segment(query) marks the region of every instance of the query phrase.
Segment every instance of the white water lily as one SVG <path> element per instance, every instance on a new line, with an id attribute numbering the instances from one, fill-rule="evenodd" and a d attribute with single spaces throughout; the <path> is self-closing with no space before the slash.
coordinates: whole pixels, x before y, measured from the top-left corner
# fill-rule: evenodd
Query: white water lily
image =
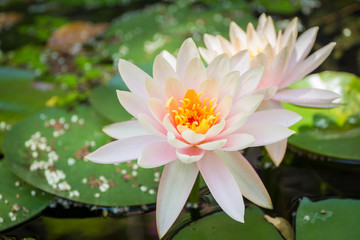
<path id="1" fill-rule="evenodd" d="M 258 110 L 283 108 L 281 102 L 287 102 L 296 105 L 308 107 L 325 108 L 329 108 L 339 106 L 332 102 L 341 96 L 331 91 L 313 88 L 291 89 L 285 88 L 299 80 L 313 71 L 328 57 L 335 45 L 334 41 L 330 43 L 308 56 L 313 46 L 318 31 L 318 27 L 313 27 L 304 32 L 299 38 L 297 38 L 298 32 L 297 28 L 298 22 L 297 18 L 293 19 L 285 30 L 276 32 L 272 18 L 263 14 L 259 18 L 257 29 L 249 22 L 245 33 L 234 21 L 230 25 L 230 41 L 221 36 L 215 36 L 207 34 L 203 35 L 206 48 L 199 48 L 201 54 L 207 63 L 214 60 L 217 56 L 226 53 L 231 59 L 231 70 L 236 70 L 243 72 L 258 66 L 264 66 L 264 73 L 256 91 L 257 94 L 262 94 L 266 97 Z M 267 145 L 266 149 L 276 165 L 280 164 L 285 153 L 287 143 L 287 139 L 278 143 Z"/>
<path id="2" fill-rule="evenodd" d="M 259 112 L 255 111 L 263 99 L 263 95 L 252 95 L 260 81 L 263 67 L 256 67 L 240 75 L 239 71 L 230 71 L 230 59 L 224 54 L 217 57 L 206 68 L 201 60 L 196 46 L 192 39 L 187 39 L 180 48 L 177 59 L 166 51 L 157 56 L 153 65 L 153 78 L 131 63 L 124 60 L 119 60 L 119 72 L 131 92 L 117 91 L 120 104 L 137 119 L 113 124 L 104 128 L 103 131 L 117 140 L 106 145 L 85 157 L 94 162 L 109 164 L 138 159 L 138 163 L 141 167 L 150 168 L 165 165 L 161 177 L 158 190 L 156 216 L 159 236 L 163 237 L 179 215 L 190 193 L 199 172 L 200 172 L 216 201 L 229 216 L 240 222 L 244 222 L 244 205 L 242 196 L 265 208 L 272 208 L 270 198 L 261 180 L 248 162 L 238 150 L 248 147 L 275 143 L 284 139 L 294 133 L 287 128 L 301 119 L 299 115 L 287 110 L 270 110 Z"/>

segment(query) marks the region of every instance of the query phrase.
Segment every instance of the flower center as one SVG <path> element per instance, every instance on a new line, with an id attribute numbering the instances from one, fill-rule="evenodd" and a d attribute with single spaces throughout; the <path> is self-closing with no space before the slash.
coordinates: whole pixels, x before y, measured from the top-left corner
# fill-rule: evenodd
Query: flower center
<path id="1" fill-rule="evenodd" d="M 179 101 L 172 97 L 167 100 L 166 107 L 167 112 L 169 113 L 172 120 L 178 128 L 178 130 L 186 128 L 192 130 L 197 133 L 204 134 L 208 131 L 208 129 L 216 123 L 219 117 L 220 113 L 215 113 L 214 111 L 217 105 L 213 103 L 217 100 L 214 98 L 209 101 L 208 97 L 201 102 L 200 99 L 201 91 L 198 95 L 194 89 L 189 89 L 186 93 L 183 99 Z"/>

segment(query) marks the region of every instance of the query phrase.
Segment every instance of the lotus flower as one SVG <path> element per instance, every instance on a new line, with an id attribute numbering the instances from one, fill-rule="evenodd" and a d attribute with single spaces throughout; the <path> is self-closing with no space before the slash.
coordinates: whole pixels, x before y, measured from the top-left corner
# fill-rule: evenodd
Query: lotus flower
<path id="1" fill-rule="evenodd" d="M 131 92 L 117 91 L 119 102 L 137 119 L 113 124 L 104 128 L 103 131 L 117 140 L 101 147 L 85 157 L 94 162 L 109 164 L 137 159 L 140 167 L 149 168 L 165 165 L 161 177 L 157 197 L 156 216 L 159 236 L 163 237 L 177 218 L 187 200 L 199 172 L 199 170 L 216 201 L 229 216 L 240 222 L 244 222 L 244 205 L 242 196 L 265 208 L 272 208 L 270 197 L 256 172 L 238 150 L 248 147 L 274 143 L 285 139 L 293 133 L 288 127 L 300 119 L 299 115 L 287 110 L 271 110 L 254 113 L 263 99 L 263 95 L 252 95 L 260 81 L 263 67 L 256 67 L 240 75 L 239 71 L 230 71 L 230 60 L 226 54 L 218 56 L 205 68 L 201 60 L 196 46 L 192 39 L 187 39 L 180 48 L 177 59 L 168 52 L 164 52 L 156 57 L 153 66 L 153 78 L 131 63 L 124 60 L 119 60 L 119 72 Z"/>
<path id="2" fill-rule="evenodd" d="M 297 40 L 297 18 L 293 19 L 284 32 L 280 31 L 276 34 L 272 18 L 262 14 L 259 18 L 257 29 L 255 30 L 253 25 L 249 22 L 245 33 L 234 21 L 230 25 L 230 42 L 221 36 L 215 36 L 207 34 L 204 35 L 204 41 L 207 48 L 199 48 L 200 52 L 206 62 L 210 62 L 217 56 L 226 53 L 231 59 L 231 70 L 239 70 L 241 73 L 251 68 L 258 66 L 264 66 L 264 73 L 255 93 L 260 93 L 265 96 L 264 100 L 259 109 L 259 110 L 279 108 L 283 108 L 280 102 L 286 102 L 300 106 L 322 108 L 329 108 L 339 106 L 331 102 L 341 96 L 331 91 L 313 88 L 291 89 L 285 88 L 299 80 L 314 70 L 328 57 L 335 45 L 334 41 L 328 44 L 309 56 L 308 55 L 314 43 L 318 31 L 318 27 L 313 27 L 305 31 Z M 276 165 L 279 165 L 282 160 L 286 149 L 287 141 L 286 139 L 280 142 L 265 147 Z"/>

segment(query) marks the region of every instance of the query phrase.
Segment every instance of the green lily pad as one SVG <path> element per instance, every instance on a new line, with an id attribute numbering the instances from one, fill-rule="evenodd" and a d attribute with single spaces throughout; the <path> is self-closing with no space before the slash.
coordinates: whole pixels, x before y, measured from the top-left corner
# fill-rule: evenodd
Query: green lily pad
<path id="1" fill-rule="evenodd" d="M 343 105 L 330 109 L 316 109 L 299 107 L 289 104 L 284 104 L 285 108 L 296 112 L 302 115 L 303 119 L 293 126 L 291 128 L 297 132 L 289 138 L 289 142 L 299 148 L 317 154 L 333 158 L 341 159 L 356 160 L 360 161 L 360 148 L 358 147 L 360 140 L 360 78 L 350 73 L 332 72 L 322 72 L 322 73 L 310 75 L 305 79 L 294 84 L 290 87 L 297 88 L 309 88 L 309 87 L 326 89 L 334 91 L 341 95 Z"/>
<path id="2" fill-rule="evenodd" d="M 188 225 L 176 233 L 176 234 L 173 238 L 174 240 L 191 239 L 203 240 L 214 239 L 245 239 L 249 240 L 254 239 L 254 240 L 263 239 L 283 239 L 274 226 L 264 219 L 264 214 L 257 206 L 252 205 L 245 210 L 245 223 L 238 222 L 229 217 L 225 212 L 218 212 L 204 217 L 199 220 Z"/>
<path id="3" fill-rule="evenodd" d="M 0 144 L 1 144 L 3 136 L 6 131 L 10 130 L 12 125 L 22 119 L 34 113 L 47 107 L 45 102 L 55 95 L 62 95 L 63 91 L 56 88 L 52 85 L 46 84 L 38 84 L 33 81 L 35 77 L 33 73 L 28 71 L 18 69 L 6 68 L 0 68 Z"/>
<path id="4" fill-rule="evenodd" d="M 360 230 L 358 226 L 360 225 L 360 219 L 359 215 L 360 209 L 360 200 L 344 199 L 331 199 L 315 202 L 310 201 L 308 198 L 304 198 L 301 202 L 296 214 L 296 239 L 300 240 L 304 239 L 309 240 L 328 239 L 326 240 L 349 239 L 360 239 Z"/>
<path id="5" fill-rule="evenodd" d="M 49 193 L 83 203 L 106 206 L 130 206 L 154 203 L 156 199 L 156 194 L 161 168 L 145 169 L 139 168 L 135 161 L 118 164 L 99 164 L 84 160 L 84 156 L 110 141 L 110 138 L 101 132 L 101 128 L 110 123 L 89 107 L 82 106 L 69 113 L 61 109 L 48 109 L 41 113 L 32 116 L 14 126 L 12 130 L 5 135 L 3 144 L 4 154 L 9 167 L 14 173 L 27 182 Z"/>
<path id="6" fill-rule="evenodd" d="M 39 213 L 49 205 L 52 200 L 51 196 L 31 186 L 20 179 L 10 172 L 4 161 L 0 161 L 0 175 L 2 179 L 0 186 L 0 232 L 4 230 L 24 222 L 31 218 Z"/>
<path id="7" fill-rule="evenodd" d="M 143 10 L 128 13 L 113 22 L 105 34 L 104 39 L 104 44 L 101 45 L 99 51 L 103 54 L 111 55 L 114 60 L 121 58 L 134 61 L 138 63 L 152 62 L 155 56 L 165 49 L 174 54 L 186 37 L 191 37 L 198 43 L 202 43 L 203 33 L 228 35 L 230 22 L 232 20 L 237 22 L 244 28 L 249 21 L 255 21 L 250 12 L 248 5 L 242 2 L 212 3 L 212 8 L 204 8 L 184 2 L 178 4 L 166 5 L 158 4 L 154 6 L 148 7 Z"/>

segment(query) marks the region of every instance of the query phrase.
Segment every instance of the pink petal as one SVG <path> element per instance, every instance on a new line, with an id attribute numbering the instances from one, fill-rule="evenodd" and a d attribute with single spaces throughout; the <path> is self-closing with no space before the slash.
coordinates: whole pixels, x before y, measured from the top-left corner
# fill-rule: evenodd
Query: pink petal
<path id="1" fill-rule="evenodd" d="M 262 81 L 262 87 L 269 86 L 278 86 L 280 80 L 283 75 L 284 74 L 288 64 L 291 52 L 290 51 L 288 47 L 284 47 L 276 56 L 274 60 L 272 62 L 271 67 L 268 74 L 267 83 L 263 83 L 264 79 Z"/>
<path id="2" fill-rule="evenodd" d="M 274 96 L 273 97 L 274 100 L 292 103 L 293 104 L 301 106 L 314 107 L 320 107 L 323 105 L 327 106 L 327 104 L 332 103 L 332 101 L 336 99 L 341 97 L 341 96 L 334 92 L 327 90 L 312 88 L 303 88 L 301 89 L 285 89 L 281 91 L 280 91 Z"/>
<path id="3" fill-rule="evenodd" d="M 147 114 L 151 115 L 151 114 L 148 108 L 147 104 L 143 104 L 148 100 L 140 96 L 130 92 L 126 91 L 122 91 L 116 90 L 118 98 L 122 106 L 132 115 L 136 118 L 141 113 Z"/>
<path id="4" fill-rule="evenodd" d="M 198 174 L 198 170 L 195 164 L 184 164 L 179 161 L 174 161 L 165 165 L 164 169 L 161 176 L 157 197 L 156 210 L 156 219 L 158 230 L 159 237 L 162 238 L 165 234 L 170 228 L 177 218 L 186 202 L 191 191 L 195 181 Z"/>
<path id="5" fill-rule="evenodd" d="M 268 100 L 264 100 L 257 109 L 257 111 L 260 111 L 274 109 L 283 109 L 283 107 L 281 103 L 281 102 L 270 99 Z"/>
<path id="6" fill-rule="evenodd" d="M 152 134 L 146 130 L 139 124 L 138 120 L 128 120 L 130 121 L 125 121 L 116 123 L 103 127 L 102 130 L 108 135 L 114 138 L 119 140 L 128 138 L 136 136 L 148 135 Z"/>
<path id="7" fill-rule="evenodd" d="M 200 160 L 203 158 L 205 151 L 201 149 L 193 147 L 189 147 L 191 148 L 186 148 L 176 149 L 176 153 L 179 160 L 184 163 L 187 164 L 199 161 Z"/>
<path id="8" fill-rule="evenodd" d="M 199 86 L 206 78 L 206 70 L 202 61 L 198 58 L 193 58 L 189 63 L 185 71 L 184 80 L 183 79 L 185 89 L 192 89 L 197 90 Z"/>
<path id="9" fill-rule="evenodd" d="M 147 94 L 148 97 L 151 98 L 157 98 L 163 100 L 161 101 L 166 101 L 165 93 L 164 88 L 163 86 L 162 86 L 157 82 L 155 80 L 146 78 L 145 81 L 145 87 Z"/>
<path id="10" fill-rule="evenodd" d="M 108 164 L 118 163 L 136 159 L 139 157 L 143 149 L 151 143 L 164 141 L 164 139 L 158 137 L 153 135 L 145 135 L 143 136 L 137 136 L 121 140 L 117 140 L 109 143 L 97 149 L 96 151 L 89 154 L 85 157 L 86 159 L 97 163 Z"/>
<path id="11" fill-rule="evenodd" d="M 255 138 L 251 135 L 247 134 L 232 134 L 226 137 L 227 142 L 226 143 L 221 149 L 223 151 L 235 151 L 244 149 L 250 146 L 255 142 Z"/>
<path id="12" fill-rule="evenodd" d="M 231 57 L 230 62 L 230 67 L 231 71 L 239 71 L 241 75 L 243 74 L 250 69 L 250 64 L 251 60 L 249 51 L 247 49 L 242 51 L 241 51 Z"/>
<path id="13" fill-rule="evenodd" d="M 275 46 L 276 42 L 276 32 L 275 30 L 273 21 L 271 17 L 267 17 L 265 24 L 263 28 L 263 36 L 266 36 L 266 38 L 272 46 Z"/>
<path id="14" fill-rule="evenodd" d="M 152 114 L 155 118 L 157 120 L 158 120 L 161 124 L 163 119 L 167 113 L 164 102 L 157 98 L 149 98 L 148 101 L 148 105 L 150 110 Z"/>
<path id="15" fill-rule="evenodd" d="M 213 138 L 215 136 L 216 136 L 224 129 L 225 125 L 225 120 L 221 120 L 220 122 L 212 126 L 205 134 L 206 140 Z"/>
<path id="16" fill-rule="evenodd" d="M 233 102 L 233 105 L 231 111 L 229 115 L 229 118 L 239 113 L 253 113 L 258 107 L 261 103 L 263 99 L 263 96 L 261 95 L 248 95 L 250 96 L 246 96 L 235 102 Z"/>
<path id="17" fill-rule="evenodd" d="M 220 139 L 222 140 L 217 140 L 197 145 L 198 148 L 205 150 L 217 150 L 221 148 L 226 144 L 227 140 L 225 139 Z"/>
<path id="18" fill-rule="evenodd" d="M 170 65 L 173 69 L 175 72 L 176 68 L 176 62 L 177 62 L 175 57 L 172 54 L 165 50 L 163 50 L 160 54 Z"/>
<path id="19" fill-rule="evenodd" d="M 216 108 L 216 112 L 219 112 L 222 119 L 226 119 L 230 111 L 232 106 L 233 99 L 234 98 L 230 95 L 224 97 Z"/>
<path id="20" fill-rule="evenodd" d="M 258 146 L 262 146 L 271 144 L 286 139 L 290 136 L 295 133 L 295 132 L 285 127 L 277 125 L 265 124 L 244 124 L 239 130 L 238 132 L 245 133 L 249 134 L 255 137 L 255 141 L 252 145 L 253 147 Z"/>
<path id="21" fill-rule="evenodd" d="M 185 94 L 185 89 L 183 83 L 178 80 L 179 79 L 173 78 L 168 78 L 166 82 L 165 88 L 165 92 L 166 98 L 174 97 L 174 98 L 178 100 L 183 98 Z"/>
<path id="22" fill-rule="evenodd" d="M 175 127 L 171 121 L 169 117 L 169 114 L 168 114 L 164 117 L 163 121 L 163 125 L 165 129 L 169 132 L 173 133 L 177 138 L 180 138 L 181 136 L 178 131 Z"/>
<path id="23" fill-rule="evenodd" d="M 122 59 L 120 59 L 118 65 L 118 67 L 120 74 L 130 91 L 136 94 L 141 96 L 146 97 L 145 85 L 144 82 L 145 78 L 151 78 L 148 74 L 143 71 L 138 67 L 131 63 Z"/>
<path id="24" fill-rule="evenodd" d="M 161 166 L 170 162 L 177 159 L 177 157 L 175 149 L 166 142 L 157 142 L 150 144 L 146 147 L 143 150 L 140 157 L 139 156 L 138 162 L 139 166 L 145 168 L 153 168 Z"/>
<path id="25" fill-rule="evenodd" d="M 283 109 L 275 109 L 271 110 L 267 110 L 254 112 L 249 118 L 247 124 L 269 124 L 278 125 L 286 127 L 289 127 L 301 120 L 302 116 L 292 111 L 287 110 Z"/>
<path id="26" fill-rule="evenodd" d="M 200 86 L 199 87 L 199 92 L 203 92 L 203 93 L 200 97 L 200 101 L 204 101 L 205 98 L 209 98 L 208 102 L 209 101 L 214 98 L 217 99 L 219 95 L 219 86 L 217 80 L 213 78 L 211 78 L 202 82 Z"/>
<path id="27" fill-rule="evenodd" d="M 237 71 L 232 71 L 234 72 L 230 72 L 223 77 L 218 85 L 219 89 L 219 97 L 221 100 L 224 96 L 229 95 L 234 95 L 235 90 L 237 87 L 238 81 L 239 83 L 240 73 Z"/>
<path id="28" fill-rule="evenodd" d="M 163 86 L 165 86 L 166 80 L 169 78 L 177 78 L 177 75 L 175 71 L 172 67 L 170 63 L 161 55 L 157 55 L 154 61 L 153 68 L 153 72 L 154 80 L 155 80 L 160 84 Z M 176 64 L 176 59 L 175 62 Z"/>
<path id="29" fill-rule="evenodd" d="M 186 69 L 190 61 L 194 58 L 196 58 L 200 59 L 199 53 L 196 46 L 194 42 L 191 38 L 187 38 L 183 43 L 180 48 L 177 59 L 176 68 L 176 72 L 182 82 L 184 79 Z"/>
<path id="30" fill-rule="evenodd" d="M 285 140 L 268 145 L 265 146 L 266 150 L 268 153 L 270 157 L 276 166 L 279 166 L 283 159 L 286 151 L 287 143 L 287 139 L 283 139 Z"/>
<path id="31" fill-rule="evenodd" d="M 167 139 L 169 144 L 175 148 L 188 148 L 192 146 L 184 142 L 177 139 L 173 133 L 169 132 L 167 134 Z"/>
<path id="32" fill-rule="evenodd" d="M 223 76 L 229 72 L 230 68 L 230 62 L 229 58 L 226 54 L 222 54 L 218 56 L 215 59 L 209 63 L 206 69 L 207 73 L 207 78 L 214 78 L 219 81 Z"/>
<path id="33" fill-rule="evenodd" d="M 235 115 L 230 118 L 226 120 L 226 124 L 224 130 L 217 136 L 220 138 L 224 137 L 238 130 L 247 120 L 250 115 L 251 114 L 245 113 L 242 113 Z"/>
<path id="34" fill-rule="evenodd" d="M 231 217 L 237 221 L 244 222 L 244 205 L 242 195 L 238 185 L 229 169 L 225 166 L 221 159 L 213 152 L 206 152 L 202 160 L 198 161 L 197 165 L 210 191 L 217 202 L 224 211 Z"/>
<path id="35" fill-rule="evenodd" d="M 167 132 L 163 125 L 159 123 L 159 122 L 145 114 L 139 114 L 138 116 L 138 120 L 142 127 L 148 131 L 160 137 L 165 137 Z"/>
<path id="36" fill-rule="evenodd" d="M 295 40 L 297 38 L 298 28 L 298 19 L 299 18 L 295 17 L 286 28 L 283 35 L 283 41 L 282 45 L 285 46 L 291 44 L 291 42 L 289 42 L 289 38 L 290 40 L 291 36 L 293 36 Z"/>
<path id="37" fill-rule="evenodd" d="M 229 152 L 217 151 L 216 153 L 222 160 L 231 172 L 237 183 L 243 195 L 248 199 L 258 205 L 265 208 L 272 208 L 272 205 L 270 197 L 265 187 L 256 172 L 247 160 L 237 151 L 233 152 Z"/>
<path id="38" fill-rule="evenodd" d="M 205 139 L 205 135 L 204 134 L 200 134 L 193 132 L 195 131 L 190 130 L 186 130 L 182 132 L 181 135 L 182 136 L 184 140 L 193 145 L 195 145 L 201 142 Z"/>
<path id="39" fill-rule="evenodd" d="M 241 75 L 236 93 L 237 99 L 238 99 L 244 96 L 252 94 L 253 92 L 257 87 L 261 80 L 264 69 L 262 66 L 258 66 L 251 69 L 242 75 Z"/>

